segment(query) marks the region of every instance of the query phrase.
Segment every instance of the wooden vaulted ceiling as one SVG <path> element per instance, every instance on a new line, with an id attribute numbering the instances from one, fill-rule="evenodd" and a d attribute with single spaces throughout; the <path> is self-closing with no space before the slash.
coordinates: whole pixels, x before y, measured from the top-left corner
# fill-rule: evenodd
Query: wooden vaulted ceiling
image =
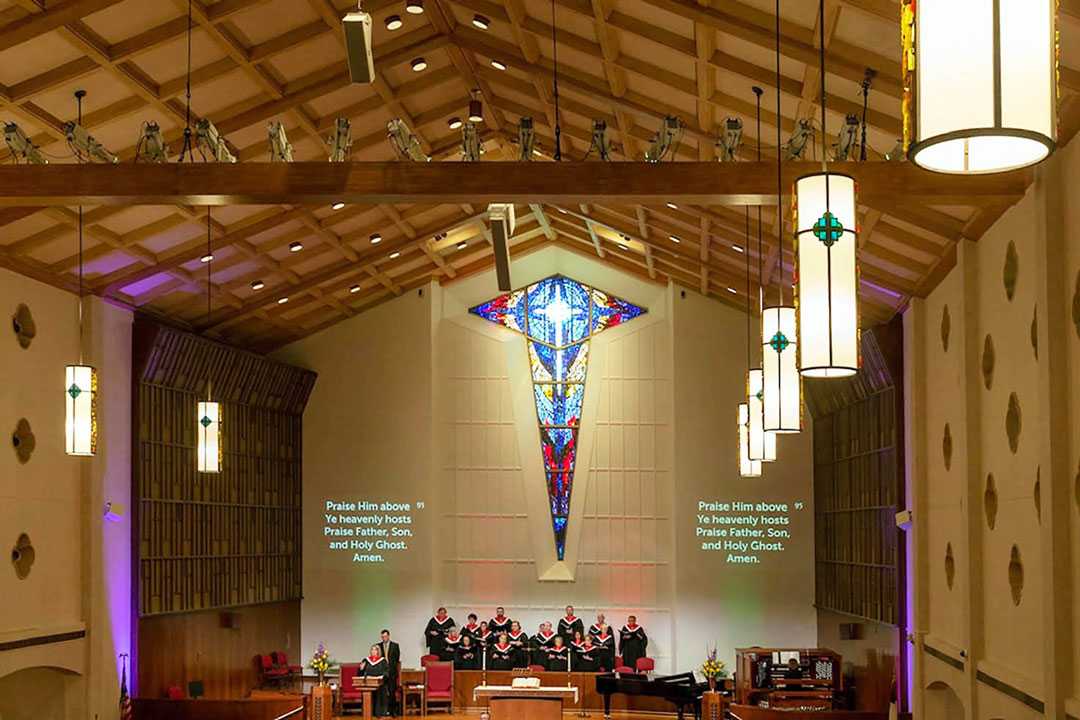
<path id="1" fill-rule="evenodd" d="M 298 161 L 326 159 L 325 140 L 339 116 L 352 121 L 353 160 L 392 160 L 385 124 L 394 117 L 405 121 L 434 160 L 460 160 L 460 132 L 448 128 L 447 118 L 464 115 L 471 92 L 484 100 L 484 162 L 515 161 L 518 118 L 533 116 L 543 162 L 550 161 L 554 132 L 552 6 L 549 0 L 426 0 L 423 15 L 406 14 L 403 0 L 365 0 L 363 8 L 373 14 L 377 79 L 371 86 L 349 83 L 339 19 L 356 4 L 342 0 L 192 0 L 192 115 L 211 118 L 242 162 L 267 160 L 267 122 L 283 121 Z M 212 315 L 206 320 L 206 265 L 174 261 L 206 243 L 206 209 L 189 205 L 85 207 L 85 278 L 88 290 L 240 345 L 266 350 L 309 334 L 431 280 L 451 281 L 491 267 L 490 232 L 482 204 L 353 204 L 336 211 L 325 205 L 233 205 L 213 209 Z M 764 88 L 761 139 L 764 157 L 775 157 L 776 122 L 772 0 L 555 0 L 563 157 L 581 160 L 589 149 L 592 120 L 606 120 L 616 160 L 640 160 L 663 116 L 678 115 L 686 128 L 674 160 L 712 160 L 717 131 L 729 115 L 744 119 L 744 160 L 756 152 L 754 84 Z M 124 162 L 132 162 L 143 121 L 159 122 L 176 157 L 184 131 L 188 0 L 0 0 L 0 119 L 16 122 L 54 162 L 72 162 L 62 126 L 75 116 L 74 89 L 85 88 L 84 125 Z M 554 243 L 658 282 L 676 281 L 743 308 L 746 258 L 763 266 L 769 287 L 791 277 L 791 242 L 780 259 L 777 240 L 782 214 L 764 207 L 762 253 L 744 240 L 745 214 L 740 207 L 677 203 L 635 204 L 608 203 L 519 205 L 514 256 Z M 981 198 L 950 205 L 929 204 L 899 196 L 860 207 L 863 316 L 866 325 L 886 321 L 912 297 L 927 294 L 952 266 L 959 238 L 977 239 L 1013 201 Z M 880 162 L 900 135 L 899 3 L 894 0 L 826 0 L 830 139 L 848 114 L 861 112 L 860 83 L 868 66 L 876 71 L 868 106 L 870 162 Z M 7 207 L 0 209 L 0 264 L 61 287 L 71 289 L 77 272 L 74 207 Z M 783 1 L 780 132 L 785 141 L 798 119 L 818 117 L 817 1 Z M 1062 0 L 1061 144 L 1080 128 L 1080 54 L 1070 49 L 1080 15 L 1080 0 Z M 384 24 L 390 14 L 401 15 L 405 27 L 391 33 Z M 491 20 L 487 31 L 471 23 L 477 13 Z M 428 63 L 421 73 L 410 67 L 418 56 Z"/>

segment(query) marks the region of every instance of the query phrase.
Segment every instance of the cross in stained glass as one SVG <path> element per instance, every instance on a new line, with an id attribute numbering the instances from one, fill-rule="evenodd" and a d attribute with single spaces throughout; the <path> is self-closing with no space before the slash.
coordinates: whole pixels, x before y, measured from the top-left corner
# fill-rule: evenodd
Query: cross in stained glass
<path id="1" fill-rule="evenodd" d="M 646 309 L 561 275 L 554 275 L 524 288 L 504 294 L 470 309 L 472 314 L 521 333 L 525 336 L 528 348 L 547 491 L 558 560 L 564 559 L 568 522 L 588 359 L 589 339 L 606 329 L 614 327 L 645 313 Z"/>
<path id="2" fill-rule="evenodd" d="M 778 330 L 770 340 L 769 344 L 775 352 L 782 353 L 789 346 L 790 342 L 786 336 Z"/>
<path id="3" fill-rule="evenodd" d="M 812 229 L 814 236 L 828 248 L 840 240 L 842 234 L 844 229 L 841 222 L 830 212 L 826 211 L 821 218 L 816 221 Z"/>
<path id="4" fill-rule="evenodd" d="M 73 400 L 77 398 L 82 392 L 78 385 L 73 383 L 69 388 L 67 392 L 71 396 Z"/>

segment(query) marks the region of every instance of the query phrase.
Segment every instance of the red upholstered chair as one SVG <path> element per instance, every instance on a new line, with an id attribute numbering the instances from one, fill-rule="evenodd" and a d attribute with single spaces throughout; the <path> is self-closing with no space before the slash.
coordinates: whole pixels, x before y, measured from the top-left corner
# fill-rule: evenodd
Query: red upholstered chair
<path id="1" fill-rule="evenodd" d="M 434 654 L 430 654 L 420 657 L 421 668 L 425 668 L 431 663 L 439 661 L 439 656 Z"/>
<path id="2" fill-rule="evenodd" d="M 271 653 L 273 663 L 275 668 L 286 670 L 286 678 L 289 683 L 293 683 L 302 676 L 302 665 L 289 664 L 287 654 L 283 651 L 278 650 Z"/>
<path id="3" fill-rule="evenodd" d="M 360 663 L 342 663 L 340 667 L 339 703 L 342 714 L 347 706 L 351 706 L 362 705 L 363 697 L 363 693 L 359 690 L 353 688 L 353 678 L 360 675 L 362 667 Z"/>
<path id="4" fill-rule="evenodd" d="M 636 670 L 639 672 L 647 672 L 655 670 L 655 664 L 653 659 L 648 657 L 638 658 L 636 662 Z"/>
<path id="5" fill-rule="evenodd" d="M 452 713 L 453 699 L 453 666 L 452 662 L 435 661 L 426 665 L 426 712 L 430 712 L 435 704 L 448 713 Z"/>
<path id="6" fill-rule="evenodd" d="M 166 689 L 166 698 L 172 700 L 180 700 L 184 698 L 183 690 L 178 686 L 171 686 Z"/>
<path id="7" fill-rule="evenodd" d="M 613 666 L 616 668 L 624 667 L 623 659 L 621 655 L 615 655 L 613 659 Z"/>
<path id="8" fill-rule="evenodd" d="M 271 655 L 262 655 L 257 657 L 259 665 L 260 685 L 264 687 L 270 685 L 281 687 L 288 678 L 288 672 L 287 668 L 280 668 L 275 666 Z"/>
<path id="9" fill-rule="evenodd" d="M 536 673 L 541 672 L 545 672 L 546 668 L 542 665 L 536 664 L 530 664 L 527 669 L 531 672 Z"/>

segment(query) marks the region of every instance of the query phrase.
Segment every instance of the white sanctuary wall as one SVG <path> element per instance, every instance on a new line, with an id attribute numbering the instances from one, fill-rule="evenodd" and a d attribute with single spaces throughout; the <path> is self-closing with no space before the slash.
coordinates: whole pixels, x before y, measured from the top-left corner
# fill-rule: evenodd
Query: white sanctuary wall
<path id="1" fill-rule="evenodd" d="M 325 640 L 338 660 L 357 659 L 382 626 L 393 627 L 407 665 L 422 655 L 422 627 L 436 606 L 445 605 L 460 624 L 471 610 L 486 620 L 500 604 L 532 634 L 541 620 L 556 620 L 568 602 L 588 624 L 599 610 L 616 629 L 634 612 L 650 634 L 650 650 L 659 671 L 687 671 L 700 665 L 707 642 L 731 661 L 735 645 L 775 643 L 808 646 L 814 643 L 810 432 L 781 442 L 786 459 L 760 479 L 739 483 L 734 444 L 736 398 L 743 388 L 745 321 L 741 313 L 688 291 L 649 284 L 553 246 L 514 261 L 515 288 L 558 272 L 647 308 L 647 314 L 592 338 L 566 562 L 555 563 L 550 516 L 545 508 L 539 437 L 524 337 L 468 313 L 470 307 L 497 296 L 493 275 L 485 274 L 403 296 L 285 349 L 280 358 L 320 372 L 305 418 L 303 653 Z M 695 533 L 697 501 L 726 499 L 730 491 L 742 499 L 807 503 L 790 528 L 793 538 L 783 553 L 762 553 L 759 566 L 729 566 L 718 551 L 702 551 Z M 374 566 L 327 549 L 322 508 L 329 496 L 424 501 L 424 510 L 414 510 L 413 547 Z"/>

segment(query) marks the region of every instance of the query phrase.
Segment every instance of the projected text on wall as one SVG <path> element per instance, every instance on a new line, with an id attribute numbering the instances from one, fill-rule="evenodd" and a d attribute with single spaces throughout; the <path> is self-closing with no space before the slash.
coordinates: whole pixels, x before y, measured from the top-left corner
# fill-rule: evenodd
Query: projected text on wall
<path id="1" fill-rule="evenodd" d="M 772 556 L 784 553 L 790 546 L 793 540 L 791 528 L 793 514 L 805 511 L 805 503 L 799 500 L 792 503 L 752 501 L 735 499 L 719 500 L 697 500 L 695 535 L 701 551 L 721 553 L 725 563 L 753 565 L 765 562 Z"/>
<path id="2" fill-rule="evenodd" d="M 327 548 L 354 563 L 383 563 L 389 561 L 394 555 L 408 550 L 414 538 L 414 517 L 426 507 L 424 501 L 409 503 L 362 500 L 339 500 L 327 499 L 324 504 L 323 536 L 327 543 Z"/>

